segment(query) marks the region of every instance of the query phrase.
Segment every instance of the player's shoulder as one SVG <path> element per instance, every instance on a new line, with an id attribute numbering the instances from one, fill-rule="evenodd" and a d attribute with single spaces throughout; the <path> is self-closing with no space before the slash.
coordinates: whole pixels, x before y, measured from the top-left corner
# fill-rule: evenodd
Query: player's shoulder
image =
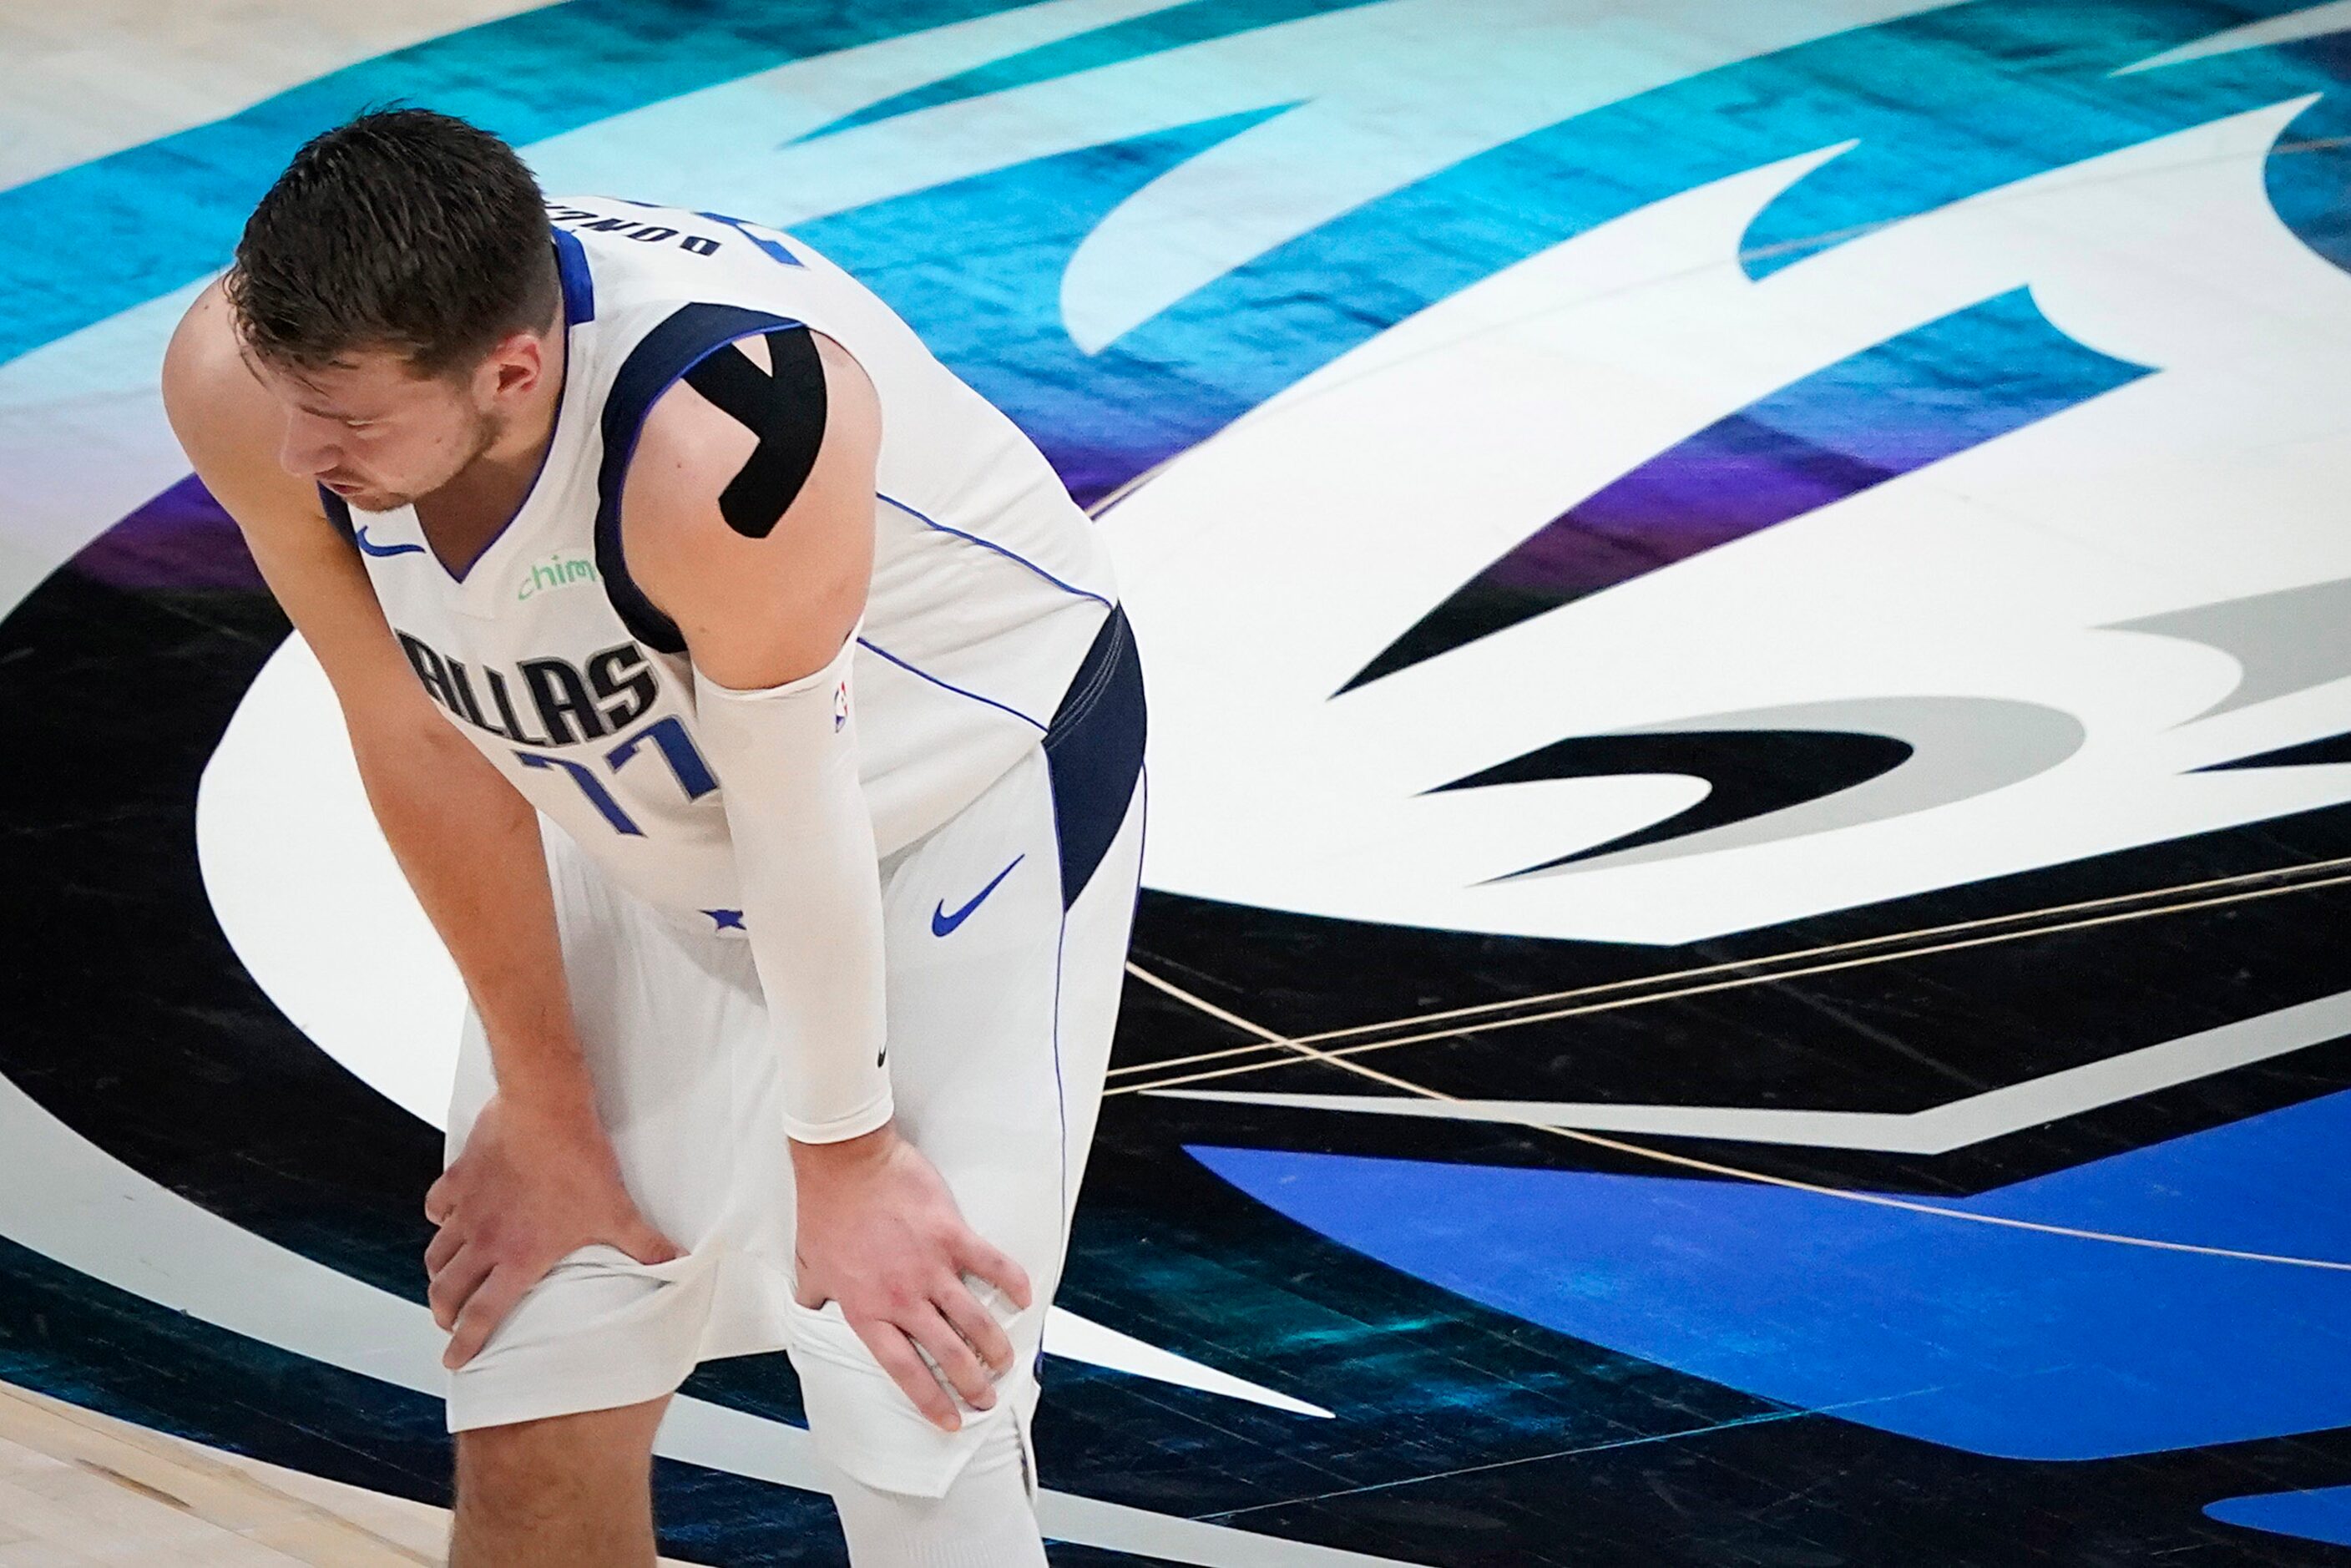
<path id="1" fill-rule="evenodd" d="M 794 491 L 818 467 L 829 470 L 841 461 L 871 463 L 881 438 L 882 409 L 872 379 L 847 349 L 831 337 L 798 324 L 721 344 L 661 392 L 648 407 L 630 465 L 632 489 L 656 507 L 671 501 L 699 512 L 742 474 L 756 454 Z M 660 484 L 634 484 L 640 475 L 661 476 Z"/>
<path id="2" fill-rule="evenodd" d="M 277 405 L 246 358 L 222 284 L 217 279 L 195 298 L 171 336 L 162 362 L 161 382 L 166 411 L 175 428 L 201 432 L 209 445 L 271 452 L 283 417 Z"/>
<path id="3" fill-rule="evenodd" d="M 869 381 L 846 351 L 798 325 L 720 346 L 668 390 L 649 414 L 624 482 L 620 513 L 623 551 L 643 592 L 682 627 L 697 660 L 728 684 L 757 686 L 780 677 L 780 670 L 820 667 L 856 620 L 871 574 L 880 419 Z"/>
<path id="4" fill-rule="evenodd" d="M 259 390 L 241 356 L 229 305 L 221 281 L 216 279 L 198 294 L 177 324 L 168 342 L 162 365 L 162 387 L 167 404 L 186 402 L 193 412 L 200 400 L 206 402 L 225 395 L 235 401 L 244 386 L 251 385 Z"/>
<path id="5" fill-rule="evenodd" d="M 161 373 L 161 388 L 166 416 L 198 473 L 217 497 L 237 497 L 239 521 L 247 523 L 270 511 L 302 517 L 316 509 L 316 490 L 277 465 L 277 449 L 283 424 L 283 413 L 244 358 L 226 297 L 217 280 L 200 293 L 178 323 L 166 348 Z"/>

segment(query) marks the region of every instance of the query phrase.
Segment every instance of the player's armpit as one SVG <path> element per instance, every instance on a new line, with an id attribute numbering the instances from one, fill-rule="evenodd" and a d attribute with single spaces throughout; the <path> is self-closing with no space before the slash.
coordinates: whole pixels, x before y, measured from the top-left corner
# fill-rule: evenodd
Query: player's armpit
<path id="1" fill-rule="evenodd" d="M 652 602 L 678 624 L 697 668 L 723 685 L 750 691 L 804 678 L 831 662 L 862 615 L 872 566 L 875 477 L 881 435 L 880 402 L 863 369 L 834 340 L 798 327 L 720 347 L 655 402 L 647 416 L 622 488 L 622 545 L 632 577 Z"/>

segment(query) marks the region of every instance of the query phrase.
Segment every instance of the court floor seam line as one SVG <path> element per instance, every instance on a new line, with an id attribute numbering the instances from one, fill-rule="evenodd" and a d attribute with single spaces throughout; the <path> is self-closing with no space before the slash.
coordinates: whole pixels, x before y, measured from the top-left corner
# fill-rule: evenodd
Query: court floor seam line
<path id="1" fill-rule="evenodd" d="M 1530 1119 L 1492 1124 L 1516 1125 L 1615 1153 L 1692 1171 L 1865 1206 L 2019 1231 L 2175 1253 L 2351 1273 L 2351 1261 L 2214 1247 L 1961 1210 L 1889 1195 L 1857 1192 L 1742 1168 Z M 1458 1097 L 1288 1039 L 1192 994 L 1130 963 L 1129 972 L 1176 998 L 1309 1059 L 1430 1100 L 1458 1103 Z"/>
<path id="2" fill-rule="evenodd" d="M 1719 1433 L 1815 1416 L 1837 1416 L 1845 1411 L 1941 1391 L 1934 1387 L 1843 1401 L 1817 1406 L 1782 1406 L 1692 1427 L 1593 1443 L 1577 1447 L 1367 1484 L 1332 1492 L 1296 1497 L 1197 1516 L 1204 1521 L 1223 1521 L 1275 1509 L 1320 1502 L 1525 1465 L 1706 1437 Z"/>
<path id="3" fill-rule="evenodd" d="M 1843 943 L 1676 972 L 1299 1036 L 1283 1036 L 1244 1025 L 1247 1032 L 1264 1034 L 1261 1042 L 1112 1070 L 1113 1078 L 1297 1047 L 1475 1015 L 1476 1021 L 1395 1039 L 1366 1041 L 1328 1054 L 1335 1058 L 1703 995 L 2164 915 L 2180 914 L 2351 883 L 2351 856 L 2283 872 L 2268 872 Z M 1803 959 L 2053 915 L 2304 873 L 2344 870 L 2343 876 L 2311 877 L 2220 897 L 2196 899 L 2080 920 L 2040 925 L 1955 942 L 1937 943 L 1794 968 L 1776 967 Z M 1489 1015 L 1542 1004 L 1768 967 L 1775 967 L 1701 986 L 1656 990 L 1577 1007 L 1502 1017 Z M 1106 1094 L 1139 1092 L 1259 1071 L 1282 1064 L 1279 1057 L 1176 1077 L 1113 1086 Z"/>

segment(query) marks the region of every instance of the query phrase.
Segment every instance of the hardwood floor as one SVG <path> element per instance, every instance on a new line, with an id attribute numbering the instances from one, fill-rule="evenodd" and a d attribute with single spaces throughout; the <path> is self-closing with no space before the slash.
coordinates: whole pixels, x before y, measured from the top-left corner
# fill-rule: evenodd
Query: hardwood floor
<path id="1" fill-rule="evenodd" d="M 448 1525 L 447 1511 L 183 1441 L 15 1386 L 0 1384 L 0 1568 L 412 1568 L 443 1563 Z"/>
<path id="2" fill-rule="evenodd" d="M 407 1568 L 440 1561 L 447 1521 L 444 1511 L 205 1448 L 16 1387 L 0 1385 L 0 1565 L 9 1568 L 78 1568 L 83 1564 L 159 1563 L 265 1568 L 305 1563 L 334 1568 Z"/>

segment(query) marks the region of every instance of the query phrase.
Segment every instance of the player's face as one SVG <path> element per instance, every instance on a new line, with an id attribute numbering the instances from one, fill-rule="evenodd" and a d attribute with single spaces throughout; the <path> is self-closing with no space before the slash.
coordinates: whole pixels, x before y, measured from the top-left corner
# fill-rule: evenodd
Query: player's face
<path id="1" fill-rule="evenodd" d="M 286 420 L 278 457 L 287 471 L 326 486 L 360 510 L 387 512 L 447 486 L 503 435 L 510 412 L 495 355 L 472 373 L 419 377 L 400 353 L 380 350 L 353 350 L 324 369 L 297 371 L 246 358 L 282 406 Z"/>

